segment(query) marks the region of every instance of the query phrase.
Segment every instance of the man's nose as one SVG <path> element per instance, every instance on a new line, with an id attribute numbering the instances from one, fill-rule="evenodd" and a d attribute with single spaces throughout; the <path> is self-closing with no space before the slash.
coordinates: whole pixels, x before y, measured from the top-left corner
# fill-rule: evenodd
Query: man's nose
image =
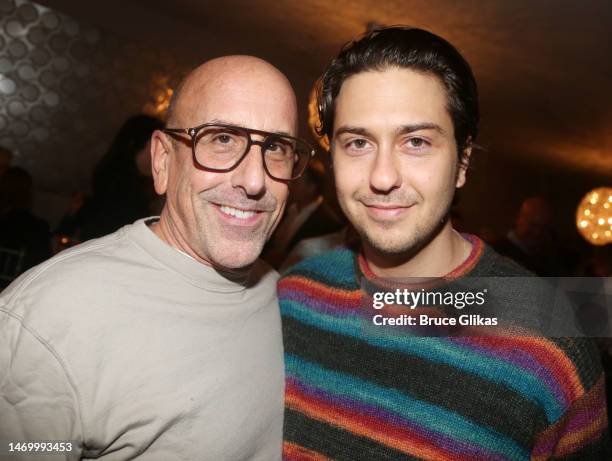
<path id="1" fill-rule="evenodd" d="M 386 193 L 401 186 L 402 178 L 399 166 L 399 160 L 391 148 L 381 148 L 376 154 L 370 174 L 370 187 L 376 191 Z"/>
<path id="2" fill-rule="evenodd" d="M 254 197 L 263 194 L 265 187 L 266 174 L 263 162 L 263 157 L 261 152 L 262 146 L 254 143 L 251 146 L 244 159 L 232 173 L 232 186 L 242 188 L 245 192 L 247 196 Z"/>

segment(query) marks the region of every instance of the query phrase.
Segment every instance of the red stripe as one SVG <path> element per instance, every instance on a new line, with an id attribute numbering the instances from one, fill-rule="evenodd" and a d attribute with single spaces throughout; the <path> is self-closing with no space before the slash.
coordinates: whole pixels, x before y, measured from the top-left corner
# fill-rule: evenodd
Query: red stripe
<path id="1" fill-rule="evenodd" d="M 534 357 L 536 363 L 540 364 L 547 369 L 556 380 L 565 398 L 565 403 L 573 401 L 584 395 L 585 390 L 579 378 L 577 370 L 575 365 L 565 353 L 554 343 L 546 338 L 538 337 L 507 336 L 503 337 L 478 337 L 474 336 L 461 338 L 460 342 L 472 343 L 484 348 L 494 351 L 511 352 L 515 350 L 520 350 L 528 353 Z"/>
<path id="2" fill-rule="evenodd" d="M 288 276 L 280 281 L 278 287 L 279 293 L 284 290 L 303 293 L 307 296 L 315 299 L 319 302 L 326 304 L 331 304 L 333 308 L 346 309 L 355 309 L 360 307 L 364 298 L 363 294 L 360 289 L 350 291 L 337 288 L 333 288 L 319 282 L 299 276 Z"/>
<path id="3" fill-rule="evenodd" d="M 603 374 L 596 383 L 581 399 L 574 402 L 561 420 L 548 428 L 538 438 L 532 451 L 533 459 L 538 460 L 548 459 L 553 455 L 557 457 L 567 456 L 588 445 L 602 436 L 608 424 L 607 411 L 605 400 L 605 382 Z"/>
<path id="4" fill-rule="evenodd" d="M 314 398 L 303 393 L 294 385 L 288 382 L 285 397 L 287 407 L 300 412 L 314 419 L 320 420 L 358 435 L 370 438 L 383 445 L 388 446 L 407 454 L 426 459 L 434 459 L 438 461 L 456 461 L 464 459 L 475 459 L 465 457 L 461 453 L 453 452 L 437 446 L 435 442 L 412 431 L 390 424 L 386 421 L 369 415 L 357 413 L 349 408 L 331 404 L 321 399 Z"/>
<path id="5" fill-rule="evenodd" d="M 333 460 L 321 454 L 311 450 L 305 448 L 296 444 L 284 441 L 283 446 L 283 461 L 333 461 Z"/>

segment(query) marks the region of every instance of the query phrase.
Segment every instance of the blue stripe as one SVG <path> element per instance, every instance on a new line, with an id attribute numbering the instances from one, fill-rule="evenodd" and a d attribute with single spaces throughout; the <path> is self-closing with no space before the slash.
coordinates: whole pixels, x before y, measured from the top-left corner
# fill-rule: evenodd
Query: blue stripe
<path id="1" fill-rule="evenodd" d="M 310 278 L 313 277 L 317 280 L 326 280 L 327 284 L 333 279 L 333 287 L 340 287 L 344 289 L 358 289 L 360 285 L 356 282 L 353 272 L 339 271 L 338 267 L 345 267 L 352 264 L 353 260 L 353 253 L 349 250 L 345 248 L 339 248 L 322 255 L 318 255 L 304 260 L 289 269 L 285 277 L 305 275 Z"/>
<path id="2" fill-rule="evenodd" d="M 346 374 L 329 370 L 305 361 L 292 354 L 285 354 L 285 362 L 288 374 L 296 377 L 308 385 L 322 390 L 331 395 L 354 400 L 373 406 L 381 408 L 431 432 L 431 439 L 434 440 L 437 433 L 459 441 L 465 441 L 493 452 L 501 454 L 507 458 L 515 460 L 529 460 L 528 452 L 511 439 L 497 432 L 481 426 L 455 413 L 438 406 L 410 397 L 394 389 L 382 387 Z"/>
<path id="3" fill-rule="evenodd" d="M 371 345 L 421 357 L 431 361 L 440 362 L 476 375 L 482 378 L 508 387 L 523 395 L 527 399 L 542 406 L 550 422 L 555 421 L 562 415 L 563 409 L 548 387 L 538 378 L 524 369 L 513 365 L 503 360 L 481 354 L 475 351 L 462 347 L 443 338 L 434 337 L 420 338 L 390 335 L 388 328 L 378 327 L 356 315 L 339 318 L 308 309 L 293 301 L 281 299 L 280 304 L 282 314 L 319 329 L 356 338 Z"/>

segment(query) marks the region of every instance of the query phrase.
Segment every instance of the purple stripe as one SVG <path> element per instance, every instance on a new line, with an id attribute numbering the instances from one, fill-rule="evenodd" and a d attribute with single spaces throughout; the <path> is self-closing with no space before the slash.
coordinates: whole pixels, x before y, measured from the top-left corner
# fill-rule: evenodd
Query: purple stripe
<path id="1" fill-rule="evenodd" d="M 467 338 L 449 338 L 449 340 L 463 347 L 474 350 L 484 355 L 492 356 L 524 369 L 534 376 L 548 387 L 555 398 L 558 401 L 561 408 L 566 408 L 568 404 L 562 385 L 549 370 L 540 363 L 535 357 L 524 350 L 520 349 L 514 349 L 511 351 L 498 350 L 478 344 L 473 343 Z"/>
<path id="2" fill-rule="evenodd" d="M 334 304 L 330 304 L 320 300 L 315 295 L 287 288 L 279 288 L 278 295 L 280 301 L 292 301 L 322 313 L 331 314 L 337 317 L 341 317 L 352 316 L 357 310 L 361 310 L 361 303 L 357 304 L 353 302 L 343 302 L 343 298 L 341 296 L 334 300 Z"/>
<path id="3" fill-rule="evenodd" d="M 507 461 L 507 459 L 498 453 L 492 452 L 481 447 L 476 447 L 467 444 L 461 440 L 453 439 L 447 436 L 421 427 L 414 421 L 409 421 L 398 415 L 364 403 L 332 395 L 326 392 L 303 383 L 297 380 L 297 378 L 287 376 L 287 382 L 298 389 L 303 393 L 312 398 L 325 401 L 333 405 L 348 408 L 362 414 L 369 416 L 373 416 L 408 431 L 413 432 L 418 436 L 428 440 L 432 445 L 441 447 L 448 450 L 456 453 L 461 456 L 466 456 L 470 459 L 479 459 L 497 461 Z"/>
<path id="4" fill-rule="evenodd" d="M 535 446 L 532 450 L 532 456 L 539 456 L 548 454 L 553 453 L 560 440 L 568 435 L 568 432 L 563 432 L 557 437 L 553 437 L 546 440 L 546 443 L 541 443 Z M 591 434 L 586 438 L 582 440 L 581 447 L 575 447 L 572 452 L 579 451 L 580 448 L 586 446 L 593 441 L 598 439 L 601 435 L 601 430 Z"/>
<path id="5" fill-rule="evenodd" d="M 605 400 L 602 388 L 596 397 L 596 401 L 592 403 L 597 405 L 594 409 L 592 405 L 590 409 L 584 409 L 571 415 L 571 417 L 566 424 L 566 431 L 571 432 L 575 432 L 581 430 L 586 426 L 590 424 L 600 416 L 605 407 Z"/>

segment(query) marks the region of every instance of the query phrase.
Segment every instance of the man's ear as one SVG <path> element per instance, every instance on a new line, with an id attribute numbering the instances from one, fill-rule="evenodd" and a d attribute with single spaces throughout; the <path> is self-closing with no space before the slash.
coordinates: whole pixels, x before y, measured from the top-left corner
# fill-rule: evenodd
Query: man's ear
<path id="1" fill-rule="evenodd" d="M 456 188 L 460 188 L 463 187 L 466 181 L 467 172 L 470 162 L 472 150 L 472 144 L 470 139 L 467 140 L 466 146 L 461 154 L 459 161 L 458 169 L 456 179 Z"/>
<path id="2" fill-rule="evenodd" d="M 152 170 L 152 174 L 154 182 L 155 190 L 159 195 L 163 195 L 166 191 L 168 186 L 169 170 L 169 165 L 170 161 L 169 157 L 172 147 L 170 142 L 164 133 L 159 130 L 155 130 L 152 136 L 150 144 L 150 150 Z"/>

